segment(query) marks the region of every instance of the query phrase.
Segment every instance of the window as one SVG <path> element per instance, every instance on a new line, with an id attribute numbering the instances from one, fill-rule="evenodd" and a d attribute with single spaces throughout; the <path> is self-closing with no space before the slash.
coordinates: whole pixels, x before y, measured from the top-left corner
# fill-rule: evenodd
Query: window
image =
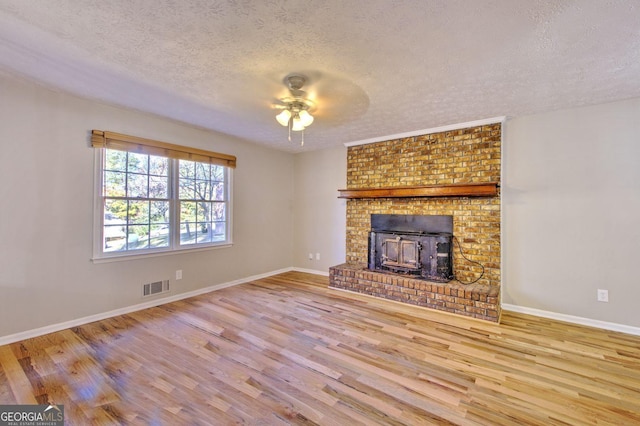
<path id="1" fill-rule="evenodd" d="M 174 251 L 195 248 L 226 245 L 231 243 L 230 211 L 231 207 L 231 166 L 235 166 L 235 157 L 106 132 L 94 131 L 91 142 L 96 149 L 96 180 L 100 183 L 96 198 L 94 258 L 103 258 Z"/>
<path id="2" fill-rule="evenodd" d="M 180 245 L 187 245 L 226 241 L 227 228 L 226 219 L 226 189 L 225 168 L 221 166 L 189 161 L 179 160 L 179 175 L 178 179 L 180 211 Z"/>

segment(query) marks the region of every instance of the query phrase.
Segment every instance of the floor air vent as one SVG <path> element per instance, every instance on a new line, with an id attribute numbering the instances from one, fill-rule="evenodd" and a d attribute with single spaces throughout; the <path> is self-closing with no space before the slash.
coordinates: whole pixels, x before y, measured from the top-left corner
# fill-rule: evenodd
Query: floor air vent
<path id="1" fill-rule="evenodd" d="M 157 294 L 164 293 L 169 291 L 169 280 L 161 280 L 163 281 L 158 281 L 146 284 L 143 285 L 143 297 L 149 296 Z"/>

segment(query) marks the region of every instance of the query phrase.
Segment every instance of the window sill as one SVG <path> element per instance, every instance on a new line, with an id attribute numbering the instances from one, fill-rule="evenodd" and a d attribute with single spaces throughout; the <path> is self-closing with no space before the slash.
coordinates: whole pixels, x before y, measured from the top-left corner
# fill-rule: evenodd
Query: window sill
<path id="1" fill-rule="evenodd" d="M 100 257 L 94 257 L 90 259 L 94 264 L 110 263 L 115 262 L 135 260 L 149 258 L 176 255 L 206 251 L 217 249 L 233 247 L 233 242 L 202 247 L 190 248 L 182 248 L 182 249 L 143 253 L 137 254 L 122 254 Z"/>

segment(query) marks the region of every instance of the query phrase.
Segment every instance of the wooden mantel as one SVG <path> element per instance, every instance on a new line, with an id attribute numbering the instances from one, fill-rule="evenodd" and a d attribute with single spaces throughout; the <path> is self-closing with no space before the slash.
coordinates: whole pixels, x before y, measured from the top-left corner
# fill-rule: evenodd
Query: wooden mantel
<path id="1" fill-rule="evenodd" d="M 458 197 L 462 196 L 471 197 L 489 197 L 496 196 L 498 192 L 498 182 L 489 182 L 485 183 L 446 184 L 438 185 L 412 186 L 374 188 L 340 189 L 338 198 L 352 199 L 373 198 L 399 198 L 422 197 Z"/>

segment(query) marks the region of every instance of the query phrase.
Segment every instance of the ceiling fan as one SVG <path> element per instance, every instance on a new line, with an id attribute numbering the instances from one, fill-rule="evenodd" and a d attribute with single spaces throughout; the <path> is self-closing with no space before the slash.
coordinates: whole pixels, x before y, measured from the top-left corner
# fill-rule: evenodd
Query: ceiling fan
<path id="1" fill-rule="evenodd" d="M 312 123 L 317 122 L 318 131 L 330 128 L 334 128 L 357 119 L 366 113 L 369 106 L 369 98 L 366 92 L 353 82 L 340 76 L 317 70 L 306 70 L 302 72 L 289 73 L 277 83 L 280 88 L 279 95 L 270 99 L 272 108 L 277 110 L 276 119 L 280 125 L 288 128 L 290 143 L 292 139 L 292 132 L 301 132 L 301 146 L 304 146 L 304 132 Z M 269 90 L 272 91 L 276 88 L 274 79 Z"/>
<path id="2" fill-rule="evenodd" d="M 287 75 L 282 82 L 289 88 L 289 96 L 282 98 L 277 101 L 276 107 L 282 110 L 275 116 L 279 124 L 288 127 L 289 132 L 288 139 L 291 142 L 291 132 L 301 131 L 301 146 L 304 145 L 304 129 L 313 123 L 314 117 L 310 114 L 316 110 L 316 104 L 310 99 L 308 94 L 302 88 L 308 80 L 306 76 L 296 73 Z"/>

